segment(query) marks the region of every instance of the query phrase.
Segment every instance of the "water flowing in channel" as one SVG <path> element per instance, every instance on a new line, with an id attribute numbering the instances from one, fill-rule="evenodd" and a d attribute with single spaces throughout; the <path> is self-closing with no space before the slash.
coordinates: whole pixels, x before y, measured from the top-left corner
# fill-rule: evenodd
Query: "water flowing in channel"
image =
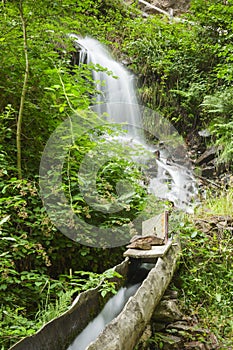
<path id="1" fill-rule="evenodd" d="M 134 295 L 140 284 L 136 284 L 129 287 L 122 287 L 115 296 L 112 297 L 106 304 L 103 309 L 97 317 L 92 321 L 86 327 L 69 347 L 67 350 L 85 350 L 90 343 L 95 340 L 108 323 L 112 321 L 122 310 L 124 306 L 130 297 Z"/>
<path id="2" fill-rule="evenodd" d="M 173 150 L 178 150 L 183 142 L 177 131 L 173 128 L 169 122 L 157 114 L 153 115 L 153 111 L 147 109 L 146 113 L 152 113 L 152 120 L 155 125 L 155 133 L 158 143 L 153 146 L 147 144 L 142 120 L 145 113 L 144 107 L 139 105 L 135 91 L 133 75 L 127 71 L 124 66 L 113 59 L 105 47 L 96 40 L 88 37 L 84 38 L 80 38 L 75 35 L 71 35 L 74 39 L 78 54 L 78 60 L 80 64 L 94 64 L 93 75 L 99 95 L 96 98 L 96 105 L 92 108 L 101 117 L 106 119 L 111 123 L 122 125 L 122 128 L 127 130 L 127 134 L 122 136 L 118 137 L 121 144 L 130 144 L 136 147 L 139 142 L 145 151 L 143 155 L 138 157 L 139 163 L 146 163 L 146 174 L 149 192 L 160 198 L 169 200 L 173 202 L 175 206 L 188 212 L 192 212 L 191 200 L 197 195 L 196 183 L 186 157 L 181 151 L 180 157 L 173 157 Z M 171 140 L 172 148 L 167 148 L 166 143 Z"/>

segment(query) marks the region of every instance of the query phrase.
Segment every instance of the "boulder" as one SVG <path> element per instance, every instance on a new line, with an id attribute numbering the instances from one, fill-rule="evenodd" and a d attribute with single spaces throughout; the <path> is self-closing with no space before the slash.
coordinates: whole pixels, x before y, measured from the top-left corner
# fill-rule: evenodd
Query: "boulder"
<path id="1" fill-rule="evenodd" d="M 196 161 L 196 163 L 199 167 L 200 166 L 204 164 L 207 164 L 212 160 L 216 158 L 217 156 L 218 149 L 217 148 L 213 146 L 213 147 L 208 148 L 204 153 L 200 155 Z"/>
<path id="2" fill-rule="evenodd" d="M 177 300 L 162 300 L 156 308 L 153 314 L 153 320 L 165 322 L 173 322 L 177 320 L 181 320 L 183 317 L 183 315 L 179 309 L 177 304 Z"/>

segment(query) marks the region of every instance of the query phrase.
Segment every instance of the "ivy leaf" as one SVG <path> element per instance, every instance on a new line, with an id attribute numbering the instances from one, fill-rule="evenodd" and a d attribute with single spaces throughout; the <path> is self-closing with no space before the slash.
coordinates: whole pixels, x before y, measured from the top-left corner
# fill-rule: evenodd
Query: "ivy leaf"
<path id="1" fill-rule="evenodd" d="M 44 283 L 39 281 L 34 283 L 36 284 L 35 285 L 38 287 L 42 285 Z"/>

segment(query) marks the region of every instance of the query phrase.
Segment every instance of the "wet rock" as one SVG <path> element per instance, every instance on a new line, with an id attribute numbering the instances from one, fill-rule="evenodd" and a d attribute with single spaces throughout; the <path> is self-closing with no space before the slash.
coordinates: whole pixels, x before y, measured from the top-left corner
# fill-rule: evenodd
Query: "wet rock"
<path id="1" fill-rule="evenodd" d="M 193 329 L 193 326 L 189 325 L 188 324 L 186 321 L 177 321 L 179 322 L 175 322 L 170 324 L 165 328 L 168 329 L 172 329 L 174 332 L 174 330 L 178 331 L 182 330 L 180 331 L 186 331 L 190 332 L 191 331 L 192 333 Z"/>
<path id="2" fill-rule="evenodd" d="M 151 246 L 148 242 L 144 242 L 139 240 L 139 241 L 134 242 L 126 246 L 126 248 L 131 249 L 129 248 L 133 249 L 146 250 L 151 250 Z"/>
<path id="3" fill-rule="evenodd" d="M 151 338 L 152 334 L 151 326 L 149 325 L 148 324 L 144 331 L 140 339 L 138 344 L 138 348 L 141 350 L 148 349 L 148 340 Z"/>
<path id="4" fill-rule="evenodd" d="M 199 219 L 195 221 L 195 224 L 198 229 L 204 233 L 209 233 L 212 229 L 213 228 L 211 224 L 209 223 L 210 222 L 204 219 Z"/>
<path id="5" fill-rule="evenodd" d="M 196 164 L 200 166 L 204 164 L 206 164 L 210 162 L 212 160 L 216 158 L 218 150 L 216 147 L 212 147 L 208 149 L 196 160 Z"/>
<path id="6" fill-rule="evenodd" d="M 184 340 L 184 349 L 194 349 L 213 350 L 218 348 L 218 342 L 216 336 L 207 329 L 202 329 L 204 328 L 199 327 L 198 323 L 191 324 L 186 321 L 180 321 L 170 324 L 166 327 L 166 331 L 171 332 L 175 335 L 177 336 L 181 336 Z M 198 339 L 202 338 L 203 340 L 201 341 Z"/>
<path id="7" fill-rule="evenodd" d="M 158 332 L 164 330 L 165 330 L 166 326 L 166 323 L 160 322 L 153 322 L 153 330 L 154 332 Z"/>
<path id="8" fill-rule="evenodd" d="M 201 175 L 206 178 L 214 178 L 216 174 L 216 170 L 215 166 L 207 166 L 209 167 L 204 167 L 201 171 Z"/>
<path id="9" fill-rule="evenodd" d="M 176 349 L 183 350 L 187 349 L 212 350 L 218 349 L 219 345 L 216 336 L 207 329 L 204 329 L 199 326 L 198 322 L 192 319 L 188 318 L 168 324 L 159 322 L 153 322 L 153 333 L 155 334 L 154 339 L 157 339 L 163 343 L 163 349 L 171 350 Z"/>
<path id="10" fill-rule="evenodd" d="M 233 187 L 233 175 L 230 173 L 227 173 L 223 174 L 219 176 L 220 184 L 227 189 Z"/>
<path id="11" fill-rule="evenodd" d="M 198 135 L 204 138 L 208 138 L 212 135 L 211 134 L 208 129 L 205 129 L 198 131 Z"/>
<path id="12" fill-rule="evenodd" d="M 189 7 L 190 1 L 191 0 L 182 0 L 178 1 L 174 0 L 147 0 L 148 3 L 159 8 L 168 12 L 171 12 L 171 9 L 173 10 L 172 12 L 175 14 L 179 14 L 187 11 Z M 156 14 L 158 12 L 157 11 L 144 4 L 140 3 L 140 1 L 138 1 L 140 5 L 140 8 L 147 12 L 148 13 L 152 14 Z"/>
<path id="13" fill-rule="evenodd" d="M 183 316 L 177 305 L 177 300 L 162 300 L 157 307 L 154 312 L 152 318 L 154 319 L 153 320 L 165 322 L 173 322 L 177 320 L 181 320 Z"/>
<path id="14" fill-rule="evenodd" d="M 214 333 L 210 333 L 209 338 L 210 346 L 210 350 L 217 349 L 219 349 L 219 344 L 217 338 Z"/>
<path id="15" fill-rule="evenodd" d="M 183 337 L 180 337 L 172 335 L 167 335 L 163 338 L 161 339 L 163 344 L 163 350 L 179 350 L 184 348 L 184 342 L 182 338 Z"/>
<path id="16" fill-rule="evenodd" d="M 218 232 L 220 233 L 224 230 L 233 231 L 233 217 L 229 216 L 218 216 L 214 215 L 216 216 L 209 216 L 208 219 L 203 219 L 197 218 L 199 219 L 195 220 L 195 224 L 198 229 L 204 233 L 211 234 L 212 236 L 213 232 Z"/>

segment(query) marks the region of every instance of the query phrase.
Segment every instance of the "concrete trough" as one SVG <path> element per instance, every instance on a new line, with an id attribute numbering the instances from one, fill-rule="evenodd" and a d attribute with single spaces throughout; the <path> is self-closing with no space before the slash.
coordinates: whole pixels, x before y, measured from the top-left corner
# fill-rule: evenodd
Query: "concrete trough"
<path id="1" fill-rule="evenodd" d="M 133 350 L 137 344 L 146 326 L 149 322 L 155 309 L 162 297 L 171 280 L 176 268 L 176 264 L 180 254 L 180 245 L 175 241 L 163 257 L 158 258 L 157 262 L 133 297 L 130 298 L 121 313 L 110 323 L 106 327 L 96 340 L 87 347 L 86 350 Z"/>
<path id="2" fill-rule="evenodd" d="M 131 350 L 135 347 L 151 317 L 155 308 L 158 304 L 162 297 L 173 276 L 180 253 L 180 245 L 176 242 L 172 242 L 163 256 L 155 259 L 154 266 L 150 271 L 134 295 L 130 297 L 124 308 L 116 318 L 105 327 L 96 340 L 89 345 L 85 350 Z M 109 298 L 102 298 L 100 294 L 100 286 L 82 293 L 77 297 L 70 309 L 59 317 L 49 322 L 35 334 L 25 338 L 9 349 L 11 350 L 67 350 L 68 347 L 87 325 L 91 321 L 97 316 Z M 130 276 L 132 268 L 137 267 L 139 263 L 144 262 L 144 259 L 126 257 L 125 260 L 114 268 L 117 272 L 121 274 L 124 278 L 117 280 L 118 290 Z"/>
<path id="3" fill-rule="evenodd" d="M 103 298 L 100 293 L 100 285 L 99 287 L 80 293 L 73 303 L 70 309 L 57 318 L 52 320 L 46 324 L 36 333 L 23 339 L 10 348 L 9 350 L 66 350 L 70 344 L 92 319 L 97 316 L 104 305 L 110 297 Z M 128 275 L 129 263 L 128 257 L 122 263 L 114 267 L 114 270 L 124 277 L 116 280 L 118 289 L 121 287 Z"/>

